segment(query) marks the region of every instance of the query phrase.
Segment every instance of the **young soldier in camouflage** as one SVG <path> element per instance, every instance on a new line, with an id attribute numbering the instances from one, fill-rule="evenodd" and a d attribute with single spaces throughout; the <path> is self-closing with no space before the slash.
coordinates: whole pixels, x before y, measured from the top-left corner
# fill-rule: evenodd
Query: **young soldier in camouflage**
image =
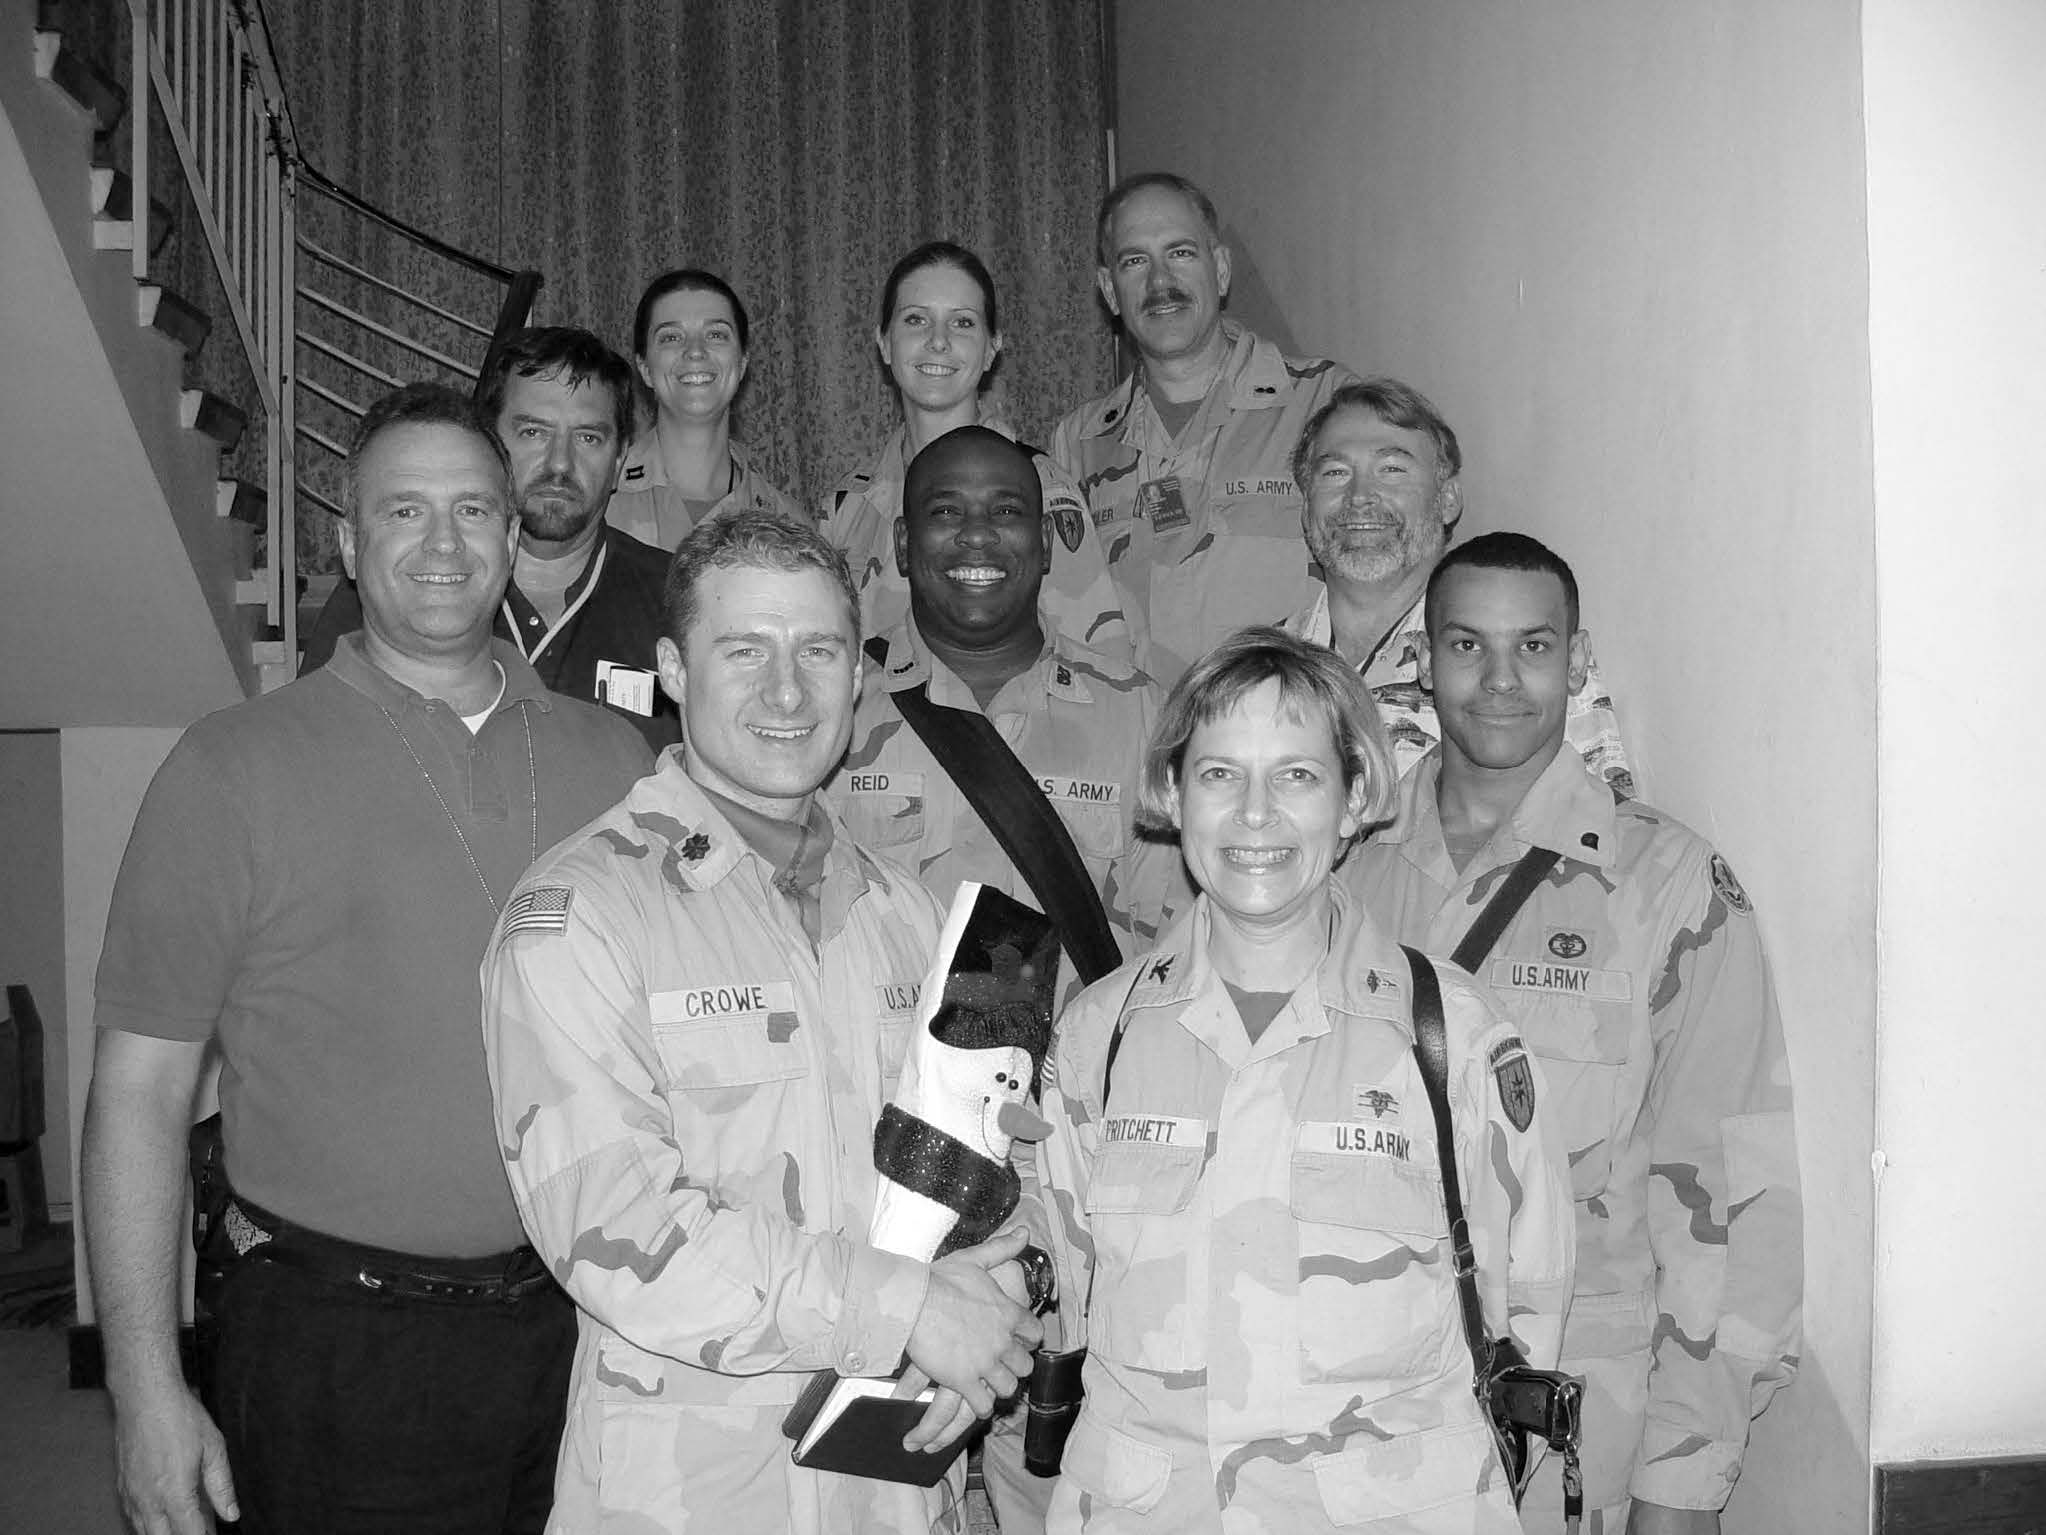
<path id="1" fill-rule="evenodd" d="M 797 1468 L 779 1426 L 813 1370 L 885 1376 L 906 1356 L 943 1388 L 910 1447 L 953 1439 L 1026 1376 L 1041 1327 L 1022 1305 L 1021 1228 L 928 1264 L 882 1252 L 866 1240 L 877 1189 L 871 1135 L 900 1070 L 921 979 L 936 947 L 942 912 L 926 889 L 854 843 L 813 794 L 844 749 L 860 674 L 855 601 L 843 561 L 806 520 L 743 509 L 698 525 L 672 564 L 658 662 L 664 686 L 683 708 L 684 743 L 618 805 L 542 858 L 508 904 L 484 967 L 486 1051 L 505 1167 L 532 1240 L 581 1310 L 582 1332 L 551 1530 L 787 1530 L 802 1535 L 963 1529 L 963 1464 L 933 1490 Z"/>
<path id="2" fill-rule="evenodd" d="M 1430 579 L 1421 680 L 1432 692 L 1443 744 L 1403 780 L 1397 823 L 1363 847 L 1344 874 L 1379 918 L 1408 942 L 1445 954 L 1456 947 L 1503 877 L 1533 847 L 1562 855 L 1477 969 L 1546 1070 L 1553 1127 L 1568 1155 L 1577 1210 L 1578 1264 L 1561 1368 L 1585 1376 L 1585 1535 L 1710 1535 L 1740 1469 L 1751 1419 L 1796 1369 L 1801 1291 L 1801 1213 L 1785 1044 L 1750 902 L 1723 857 L 1677 821 L 1635 800 L 1620 801 L 1565 740 L 1567 700 L 1586 666 L 1576 587 L 1567 565 L 1534 539 L 1501 532 L 1453 549 Z M 1562 1530 L 1555 1458 L 1541 1469 L 1523 1511 L 1529 1531 Z"/>

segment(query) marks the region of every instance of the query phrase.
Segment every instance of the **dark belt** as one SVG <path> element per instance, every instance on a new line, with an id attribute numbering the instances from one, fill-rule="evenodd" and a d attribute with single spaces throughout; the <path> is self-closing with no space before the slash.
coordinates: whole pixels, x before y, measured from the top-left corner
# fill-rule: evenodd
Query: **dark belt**
<path id="1" fill-rule="evenodd" d="M 346 1241 L 286 1221 L 234 1194 L 223 1221 L 224 1233 L 241 1260 L 277 1263 L 334 1282 L 393 1297 L 456 1304 L 512 1302 L 555 1285 L 537 1252 L 529 1244 L 501 1254 L 472 1259 L 418 1256 Z"/>

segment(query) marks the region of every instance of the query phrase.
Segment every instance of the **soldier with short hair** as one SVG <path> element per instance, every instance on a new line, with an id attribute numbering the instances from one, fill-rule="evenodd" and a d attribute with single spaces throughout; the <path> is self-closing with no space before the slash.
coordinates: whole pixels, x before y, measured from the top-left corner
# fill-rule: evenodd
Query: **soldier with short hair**
<path id="1" fill-rule="evenodd" d="M 1354 374 L 1327 358 L 1293 357 L 1224 314 L 1233 260 L 1209 196 L 1182 175 L 1153 172 L 1127 177 L 1103 198 L 1097 217 L 1097 289 L 1136 350 L 1136 365 L 1112 391 L 1069 412 L 1054 429 L 1051 454 L 1078 479 L 1137 642 L 1136 660 L 1166 687 L 1210 646 L 1243 624 L 1270 622 L 1306 602 L 1314 585 L 1297 538 L 1301 498 L 1288 469 L 1292 448 L 1307 417 Z"/>
<path id="2" fill-rule="evenodd" d="M 1551 1125 L 1568 1157 L 1579 1234 L 1576 1279 L 1562 1347 L 1562 1369 L 1584 1376 L 1585 1535 L 1712 1535 L 1741 1467 L 1752 1420 L 1796 1370 L 1801 1290 L 1801 1211 L 1788 1064 L 1772 986 L 1751 904 L 1723 856 L 1675 819 L 1637 800 L 1620 800 L 1567 741 L 1568 702 L 1589 660 L 1574 577 L 1560 557 L 1524 534 L 1490 533 L 1450 551 L 1429 580 L 1421 685 L 1430 691 L 1443 740 L 1402 782 L 1397 821 L 1358 849 L 1342 876 L 1379 919 L 1406 941 L 1472 966 L 1543 1066 Z M 1488 950 L 1466 938 L 1519 868 L 1536 880 Z M 1539 1474 L 1522 1513 L 1530 1531 L 1562 1531 L 1555 1458 Z"/>
<path id="3" fill-rule="evenodd" d="M 904 1358 L 941 1389 L 909 1447 L 948 1443 L 1019 1385 L 1043 1329 L 1022 1304 L 1021 1228 L 928 1263 L 880 1250 L 867 1240 L 878 1187 L 872 1134 L 899 1075 L 943 916 L 934 898 L 904 870 L 861 847 L 815 791 L 844 751 L 861 676 L 856 599 L 843 558 L 808 521 L 745 508 L 703 521 L 680 543 L 669 575 L 659 671 L 683 711 L 684 742 L 617 805 L 541 859 L 509 903 L 485 964 L 484 1036 L 504 1164 L 529 1233 L 582 1312 L 582 1339 L 557 1483 L 556 1530 L 725 1528 L 908 1535 L 946 1527 L 963 1494 L 963 1466 L 930 1489 L 797 1467 L 780 1425 L 815 1370 L 886 1377 Z"/>

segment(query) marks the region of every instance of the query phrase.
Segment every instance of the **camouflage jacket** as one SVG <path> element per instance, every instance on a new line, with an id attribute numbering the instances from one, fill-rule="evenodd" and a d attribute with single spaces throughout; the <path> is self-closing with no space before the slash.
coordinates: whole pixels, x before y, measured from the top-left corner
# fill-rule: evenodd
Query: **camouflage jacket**
<path id="1" fill-rule="evenodd" d="M 1429 757 L 1403 781 L 1398 821 L 1356 850 L 1340 875 L 1403 940 L 1446 954 L 1455 947 L 1506 873 L 1532 845 L 1564 855 L 1495 946 L 1479 974 L 1542 1063 L 1550 1089 L 1551 1128 L 1567 1152 L 1577 1210 L 1578 1270 L 1564 1349 L 1565 1366 L 1587 1376 L 1586 1507 L 1611 1506 L 1627 1495 L 1676 1508 L 1718 1509 L 1738 1476 L 1750 1420 L 1796 1369 L 1801 1295 L 1801 1208 L 1785 1044 L 1751 904 L 1723 858 L 1682 824 L 1638 801 L 1618 802 L 1566 745 L 1507 824 L 1459 875 L 1446 852 L 1437 806 L 1438 757 Z"/>
<path id="2" fill-rule="evenodd" d="M 581 1334 L 550 1530 L 926 1531 L 957 1503 L 958 1483 L 923 1490 L 796 1469 L 778 1425 L 812 1370 L 884 1375 L 899 1362 L 928 1285 L 926 1265 L 878 1251 L 865 1241 L 876 1190 L 870 1135 L 898 1074 L 920 981 L 936 945 L 942 913 L 921 885 L 854 845 L 836 823 L 821 892 L 823 940 L 813 951 L 794 904 L 771 887 L 774 871 L 734 831 L 670 753 L 621 803 L 543 856 L 507 903 L 483 969 L 485 1046 L 504 1162 L 527 1232 L 581 1311 Z"/>
<path id="3" fill-rule="evenodd" d="M 1233 320 L 1223 322 L 1231 350 L 1213 387 L 1176 440 L 1166 432 L 1136 371 L 1108 394 L 1069 413 L 1054 430 L 1051 455 L 1077 478 L 1138 641 L 1137 662 L 1167 688 L 1214 643 L 1245 624 L 1263 623 L 1308 601 L 1314 584 L 1302 532 L 1303 499 L 1292 477 L 1291 454 L 1307 421 L 1354 373 L 1327 359 L 1291 357 Z"/>
<path id="4" fill-rule="evenodd" d="M 1128 663 L 1134 658 L 1135 644 L 1116 588 L 1109 575 L 1100 539 L 1071 476 L 1040 449 L 1031 448 L 1041 485 L 1044 512 L 1053 522 L 1052 565 L 1040 589 L 1039 608 L 1048 628 L 1069 636 L 1090 649 Z M 906 477 L 905 432 L 899 427 L 868 462 L 846 475 L 819 506 L 819 520 L 826 537 L 845 553 L 861 600 L 862 633 L 888 633 L 909 618 L 908 580 L 898 570 L 894 541 Z M 980 423 L 1011 438 L 1016 435 L 1006 422 L 991 418 Z"/>
<path id="5" fill-rule="evenodd" d="M 1514 1508 L 1475 1400 L 1453 1278 L 1434 1121 L 1412 1050 L 1409 970 L 1400 952 L 1341 886 L 1332 886 L 1333 932 L 1328 957 L 1253 1043 L 1207 955 L 1210 908 L 1205 896 L 1145 955 L 1085 992 L 1062 1019 L 1044 1104 L 1054 1132 L 1038 1152 L 1063 1295 L 1088 1296 L 1086 1397 L 1054 1496 L 1051 1529 L 1295 1532 L 1368 1524 L 1377 1531 L 1519 1534 Z M 1554 1360 L 1569 1288 L 1572 1239 L 1564 1177 L 1542 1141 L 1539 1073 L 1475 983 L 1441 966 L 1455 1147 L 1487 1316 L 1494 1330 L 1511 1329 L 1536 1363 Z M 1128 1016 L 1105 1105 L 1102 1088 L 1110 1038 Z"/>
<path id="6" fill-rule="evenodd" d="M 605 515 L 608 523 L 649 546 L 671 552 L 699 521 L 741 508 L 775 511 L 799 520 L 804 516 L 799 504 L 751 464 L 747 452 L 735 442 L 729 448 L 734 474 L 729 490 L 710 507 L 702 520 L 695 517 L 684 496 L 667 482 L 656 429 L 650 427 L 635 439 L 620 462 L 617 478 Z"/>
<path id="7" fill-rule="evenodd" d="M 958 786 L 946 774 L 892 701 L 896 693 L 923 684 L 933 704 L 985 715 L 1042 789 L 1074 840 L 1124 952 L 1154 939 L 1162 914 L 1192 902 L 1176 845 L 1138 838 L 1133 820 L 1143 757 L 1161 699 L 1155 684 L 1134 668 L 1052 635 L 1034 667 L 1010 681 L 983 711 L 966 685 L 926 649 L 912 622 L 890 633 L 887 665 L 866 665 L 850 750 L 824 790 L 857 841 L 906 865 L 940 898 L 948 901 L 963 879 L 979 880 L 1038 907 L 1038 899 Z"/>
<path id="8" fill-rule="evenodd" d="M 1389 634 L 1361 671 L 1377 702 L 1398 773 L 1405 774 L 1438 743 L 1440 732 L 1433 700 L 1419 685 L 1419 655 L 1428 643 L 1424 624 L 1425 593 Z M 1634 779 L 1611 697 L 1593 658 L 1583 685 L 1567 701 L 1566 739 L 1620 796 L 1635 793 Z M 1313 601 L 1280 624 L 1286 631 L 1321 646 L 1334 644 L 1326 585 L 1321 587 Z"/>

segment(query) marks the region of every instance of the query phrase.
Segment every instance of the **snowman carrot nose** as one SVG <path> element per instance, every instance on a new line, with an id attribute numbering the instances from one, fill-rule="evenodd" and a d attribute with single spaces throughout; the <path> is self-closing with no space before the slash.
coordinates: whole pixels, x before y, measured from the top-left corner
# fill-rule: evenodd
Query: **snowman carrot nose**
<path id="1" fill-rule="evenodd" d="M 996 1115 L 997 1127 L 1014 1139 L 1033 1142 L 1042 1140 L 1050 1134 L 1051 1126 L 1024 1101 L 1009 1100 L 1000 1105 Z"/>

